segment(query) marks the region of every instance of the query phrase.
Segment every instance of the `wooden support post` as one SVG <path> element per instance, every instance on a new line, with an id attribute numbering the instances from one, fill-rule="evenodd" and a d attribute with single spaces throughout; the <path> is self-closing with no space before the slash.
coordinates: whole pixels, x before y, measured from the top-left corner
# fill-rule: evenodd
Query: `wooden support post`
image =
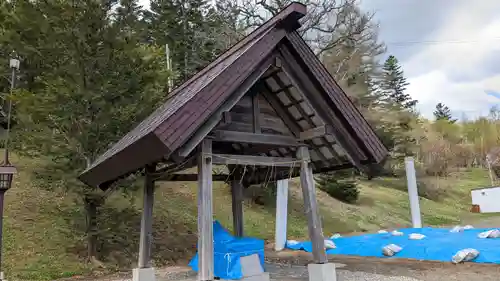
<path id="1" fill-rule="evenodd" d="M 244 233 L 243 220 L 243 185 L 240 179 L 236 179 L 231 182 L 232 203 L 233 223 L 233 227 L 235 236 L 239 237 L 243 237 Z"/>
<path id="2" fill-rule="evenodd" d="M 140 240 L 139 253 L 138 268 L 151 268 L 151 254 L 152 232 L 153 207 L 154 197 L 154 186 L 155 182 L 151 177 L 152 167 L 146 167 L 144 190 L 143 201 L 143 207 L 141 225 Z"/>
<path id="3" fill-rule="evenodd" d="M 310 157 L 308 148 L 305 146 L 301 146 L 297 152 L 297 156 L 301 161 L 300 179 L 303 193 L 305 211 L 308 221 L 308 226 L 309 234 L 312 244 L 312 249 L 314 262 L 318 264 L 322 264 L 328 262 L 325 250 L 324 241 L 324 237 L 322 231 L 321 217 L 320 216 L 317 204 L 314 182 L 312 168 L 310 164 Z"/>
<path id="4" fill-rule="evenodd" d="M 214 280 L 214 266 L 213 259 L 214 255 L 213 242 L 213 215 L 212 192 L 212 141 L 209 139 L 204 139 L 200 144 L 198 170 L 199 175 L 198 180 L 198 260 L 198 280 L 203 281 L 209 281 Z"/>
<path id="5" fill-rule="evenodd" d="M 276 218 L 275 241 L 275 250 L 280 251 L 284 249 L 286 244 L 287 236 L 287 214 L 288 192 L 288 178 L 283 180 L 277 180 L 277 188 L 276 211 Z"/>

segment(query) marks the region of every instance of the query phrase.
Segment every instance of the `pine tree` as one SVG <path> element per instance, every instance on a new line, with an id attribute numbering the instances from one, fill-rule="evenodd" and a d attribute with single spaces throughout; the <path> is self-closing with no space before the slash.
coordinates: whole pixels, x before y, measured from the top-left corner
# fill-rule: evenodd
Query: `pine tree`
<path id="1" fill-rule="evenodd" d="M 13 133 L 19 154 L 47 159 L 35 172 L 33 179 L 39 187 L 51 189 L 63 188 L 78 198 L 78 204 L 84 206 L 87 220 L 88 257 L 95 262 L 98 257 L 98 231 L 97 216 L 99 208 L 105 203 L 107 193 L 84 185 L 75 178 L 82 171 L 114 142 L 135 126 L 139 120 L 143 119 L 163 100 L 165 83 L 169 76 L 164 63 L 164 52 L 156 47 L 137 43 L 139 34 L 133 30 L 137 25 L 139 12 L 133 1 L 121 1 L 129 3 L 131 8 L 118 9 L 112 2 L 89 0 L 77 1 L 19 1 L 32 7 L 24 10 L 18 9 L 12 17 L 13 30 L 34 29 L 39 32 L 33 41 L 25 37 L 18 38 L 26 50 L 37 50 L 30 53 L 30 59 L 39 63 L 31 74 L 36 82 L 14 96 L 16 103 L 16 115 L 20 124 Z M 30 13 L 23 12 L 37 11 L 42 16 L 36 21 L 29 21 Z M 43 55 L 43 59 L 37 58 L 37 54 Z"/>
<path id="2" fill-rule="evenodd" d="M 405 109 L 412 109 L 416 105 L 418 101 L 411 98 L 409 94 L 405 93 L 408 83 L 396 57 L 392 55 L 384 62 L 382 78 L 380 85 L 380 90 L 387 100 L 387 101 L 396 105 L 400 106 Z"/>
<path id="3" fill-rule="evenodd" d="M 449 122 L 450 123 L 455 123 L 457 120 L 452 117 L 451 111 L 448 106 L 447 106 L 442 103 L 438 103 L 434 112 L 433 113 L 435 117 L 436 120 L 445 120 Z"/>
<path id="4" fill-rule="evenodd" d="M 146 13 L 145 17 L 149 27 L 149 34 L 153 41 L 158 45 L 164 46 L 168 44 L 171 51 L 173 68 L 179 75 L 175 82 L 179 84 L 191 76 L 211 61 L 220 53 L 227 48 L 226 42 L 231 41 L 225 36 L 228 30 L 225 25 L 228 11 L 221 11 L 211 8 L 207 0 L 151 0 L 151 11 Z"/>

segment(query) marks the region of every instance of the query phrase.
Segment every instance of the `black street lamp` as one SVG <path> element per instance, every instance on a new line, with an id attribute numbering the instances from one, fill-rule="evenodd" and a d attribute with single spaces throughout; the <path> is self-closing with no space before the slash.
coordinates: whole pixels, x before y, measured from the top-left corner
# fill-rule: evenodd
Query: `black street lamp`
<path id="1" fill-rule="evenodd" d="M 13 177 L 17 170 L 9 161 L 8 148 L 9 143 L 9 139 L 11 120 L 12 100 L 13 99 L 9 98 L 7 116 L 7 125 L 5 137 L 4 151 L 5 151 L 3 163 L 0 166 L 0 281 L 4 280 L 4 275 L 1 270 L 2 260 L 3 222 L 4 196 L 6 191 L 12 187 Z M 12 74 L 11 79 L 10 93 L 12 94 L 15 87 L 16 77 L 17 71 L 19 71 L 20 65 L 20 61 L 16 56 L 12 56 L 10 60 L 10 66 Z"/>

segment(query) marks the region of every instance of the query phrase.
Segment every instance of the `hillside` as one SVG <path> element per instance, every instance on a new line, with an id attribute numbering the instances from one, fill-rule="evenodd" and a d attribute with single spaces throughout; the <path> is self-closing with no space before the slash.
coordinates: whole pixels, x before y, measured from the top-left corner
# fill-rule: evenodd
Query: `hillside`
<path id="1" fill-rule="evenodd" d="M 36 161 L 25 159 L 14 159 L 20 173 L 16 177 L 15 187 L 6 194 L 4 267 L 9 280 L 51 280 L 62 277 L 87 274 L 92 270 L 81 257 L 85 252 L 84 235 L 85 219 L 82 208 L 71 196 L 62 193 L 40 190 L 30 184 L 30 171 L 36 165 Z M 381 228 L 409 226 L 409 207 L 404 179 L 383 178 L 360 182 L 361 196 L 358 205 L 346 205 L 318 191 L 318 196 L 324 221 L 325 236 L 337 232 L 345 233 L 377 230 Z M 192 255 L 196 241 L 196 186 L 188 183 L 161 184 L 156 191 L 154 233 L 154 258 L 157 265 L 188 260 Z M 99 228 L 104 241 L 100 247 L 107 268 L 99 271 L 103 273 L 115 270 L 124 270 L 135 264 L 140 220 L 140 196 L 128 197 L 117 194 L 111 197 L 100 213 Z M 473 170 L 466 172 L 455 173 L 448 177 L 425 179 L 440 188 L 443 195 L 438 202 L 422 199 L 421 207 L 425 225 L 445 225 L 458 223 L 462 220 L 475 220 L 474 216 L 468 212 L 470 205 L 469 189 L 488 184 L 488 177 L 484 171 Z M 246 234 L 272 241 L 274 233 L 275 211 L 273 206 L 267 207 L 245 202 L 244 212 Z M 297 182 L 293 180 L 290 192 L 289 238 L 304 239 L 307 234 L 307 226 L 301 205 L 301 193 Z M 217 183 L 214 187 L 215 209 L 216 218 L 228 228 L 232 228 L 229 187 Z"/>

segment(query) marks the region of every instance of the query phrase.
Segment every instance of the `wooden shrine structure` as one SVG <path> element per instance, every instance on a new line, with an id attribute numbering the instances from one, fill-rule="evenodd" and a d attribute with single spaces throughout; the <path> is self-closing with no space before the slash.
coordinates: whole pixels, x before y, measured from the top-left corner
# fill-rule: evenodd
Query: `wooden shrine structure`
<path id="1" fill-rule="evenodd" d="M 199 280 L 213 280 L 213 216 L 212 181 L 226 181 L 231 184 L 233 195 L 233 215 L 236 235 L 243 235 L 242 190 L 248 185 L 300 175 L 315 264 L 327 264 L 321 222 L 316 201 L 313 174 L 354 167 L 371 176 L 375 174 L 378 166 L 386 157 L 388 152 L 367 122 L 298 33 L 299 21 L 306 13 L 306 7 L 298 3 L 293 3 L 232 47 L 195 75 L 170 93 L 168 100 L 146 119 L 103 154 L 78 178 L 90 186 L 106 189 L 116 181 L 133 173 L 141 172 L 145 174 L 144 203 L 141 231 L 139 269 L 150 268 L 153 193 L 155 181 L 198 181 L 198 224 Z M 212 175 L 212 165 L 228 165 L 230 174 Z M 198 174 L 178 173 L 197 166 Z"/>

